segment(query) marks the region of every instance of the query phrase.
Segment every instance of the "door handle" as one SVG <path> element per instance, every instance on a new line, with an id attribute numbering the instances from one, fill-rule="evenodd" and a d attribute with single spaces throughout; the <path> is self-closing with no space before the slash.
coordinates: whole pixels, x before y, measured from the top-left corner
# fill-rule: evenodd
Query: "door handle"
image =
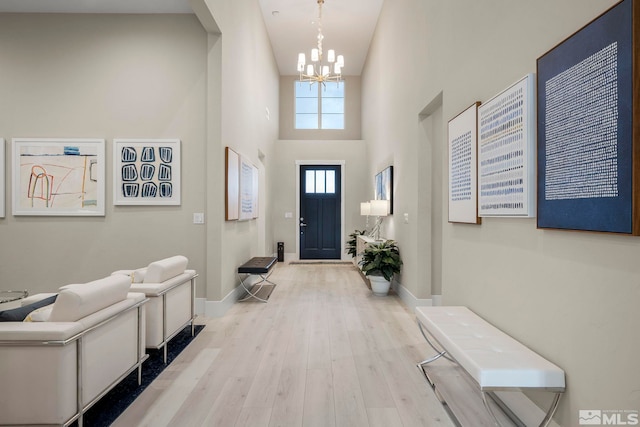
<path id="1" fill-rule="evenodd" d="M 308 225 L 306 223 L 302 223 L 301 221 L 300 226 L 301 227 L 305 227 Z"/>

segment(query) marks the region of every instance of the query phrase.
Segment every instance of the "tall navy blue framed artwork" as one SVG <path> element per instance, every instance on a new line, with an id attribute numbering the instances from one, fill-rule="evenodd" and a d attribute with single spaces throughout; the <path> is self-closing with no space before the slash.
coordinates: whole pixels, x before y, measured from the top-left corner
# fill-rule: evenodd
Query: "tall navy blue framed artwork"
<path id="1" fill-rule="evenodd" d="M 606 232 L 640 235 L 640 227 L 637 191 L 640 183 L 639 159 L 640 128 L 634 125 L 640 104 L 639 81 L 640 72 L 637 66 L 640 36 L 632 16 L 639 16 L 640 0 L 622 0 L 537 60 L 538 124 L 538 211 L 537 220 L 538 228 L 548 228 Z"/>

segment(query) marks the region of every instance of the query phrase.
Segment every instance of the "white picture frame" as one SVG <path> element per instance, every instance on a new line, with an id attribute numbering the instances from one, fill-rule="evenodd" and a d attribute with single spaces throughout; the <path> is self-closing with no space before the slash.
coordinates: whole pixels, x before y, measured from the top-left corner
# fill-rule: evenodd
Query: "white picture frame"
<path id="1" fill-rule="evenodd" d="M 177 139 L 131 139 L 119 138 L 113 140 L 113 205 L 181 205 L 181 141 Z"/>
<path id="2" fill-rule="evenodd" d="M 13 138 L 12 143 L 12 212 L 14 216 L 105 216 L 105 139 L 21 138 Z"/>
<path id="3" fill-rule="evenodd" d="M 4 138 L 0 138 L 0 218 L 5 218 L 6 213 L 5 212 L 6 188 L 6 180 L 5 176 L 6 172 L 5 167 L 6 163 L 5 162 L 5 142 Z"/>
<path id="4" fill-rule="evenodd" d="M 478 214 L 477 193 L 477 113 L 480 103 L 476 102 L 448 122 L 448 161 L 449 173 L 448 196 L 448 222 L 455 223 L 481 224 Z"/>
<path id="5" fill-rule="evenodd" d="M 479 217 L 536 217 L 536 155 L 535 151 L 536 133 L 535 77 L 533 73 L 525 76 L 502 92 L 481 105 L 478 110 L 478 201 Z"/>
<path id="6" fill-rule="evenodd" d="M 257 218 L 258 213 L 257 209 L 258 199 L 258 169 L 253 165 L 249 159 L 244 156 L 240 155 L 239 176 L 239 220 L 248 220 Z"/>

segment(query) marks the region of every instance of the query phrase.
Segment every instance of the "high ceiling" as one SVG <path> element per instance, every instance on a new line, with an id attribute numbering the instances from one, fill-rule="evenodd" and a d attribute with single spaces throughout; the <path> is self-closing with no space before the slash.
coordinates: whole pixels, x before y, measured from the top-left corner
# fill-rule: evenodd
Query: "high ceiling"
<path id="1" fill-rule="evenodd" d="M 323 44 L 324 50 L 332 49 L 345 56 L 345 66 L 342 72 L 347 75 L 360 75 L 364 64 L 369 46 L 378 18 L 384 0 L 326 0 L 323 6 L 322 29 L 324 37 Z M 262 11 L 279 69 L 281 75 L 296 75 L 297 53 L 305 53 L 308 61 L 311 49 L 317 44 L 318 20 L 318 5 L 316 0 L 259 0 Z"/>
<path id="2" fill-rule="evenodd" d="M 342 72 L 346 75 L 360 75 L 364 64 L 371 39 L 384 0 L 324 0 L 322 22 L 325 50 L 332 49 L 345 56 L 345 66 Z M 296 75 L 297 53 L 304 52 L 309 59 L 311 48 L 315 47 L 318 28 L 318 7 L 317 0 L 258 0 L 260 5 L 279 70 L 281 75 Z M 188 0 L 0 0 L 0 12 L 19 13 L 193 13 Z"/>

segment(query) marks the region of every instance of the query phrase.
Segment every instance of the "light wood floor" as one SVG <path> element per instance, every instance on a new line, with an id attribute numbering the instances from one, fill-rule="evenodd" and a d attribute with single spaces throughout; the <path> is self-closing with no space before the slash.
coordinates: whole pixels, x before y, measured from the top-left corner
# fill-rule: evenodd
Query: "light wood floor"
<path id="1" fill-rule="evenodd" d="M 278 284 L 267 303 L 253 302 L 237 303 L 220 319 L 197 318 L 207 326 L 182 353 L 115 422 L 113 426 L 317 426 L 321 427 L 336 426 L 449 426 L 453 423 L 416 367 L 416 363 L 433 353 L 421 336 L 413 316 L 396 296 L 374 297 L 365 285 L 355 267 L 347 265 L 279 265 L 270 279 Z"/>

